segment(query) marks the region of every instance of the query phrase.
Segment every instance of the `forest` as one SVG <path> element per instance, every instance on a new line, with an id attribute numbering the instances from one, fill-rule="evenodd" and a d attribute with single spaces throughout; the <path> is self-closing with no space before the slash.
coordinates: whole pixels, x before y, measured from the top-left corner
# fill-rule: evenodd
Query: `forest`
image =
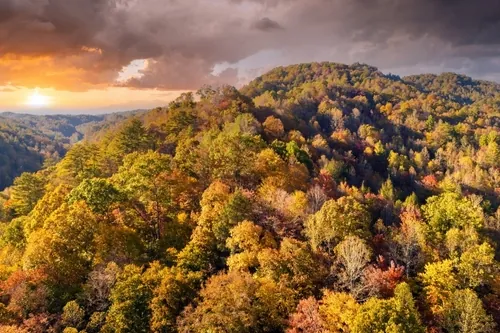
<path id="1" fill-rule="evenodd" d="M 95 137 L 94 132 L 99 132 L 106 128 L 113 127 L 115 123 L 122 121 L 131 116 L 139 114 L 143 111 L 137 110 L 128 112 L 102 115 L 33 115 L 8 112 L 0 113 L 0 191 L 11 185 L 16 177 L 25 172 L 35 172 L 46 166 L 57 163 L 66 153 L 71 145 L 87 137 Z"/>
<path id="2" fill-rule="evenodd" d="M 0 332 L 124 333 L 129 332 L 182 333 L 242 333 L 249 332 L 324 333 L 344 332 L 361 333 L 494 333 L 500 328 L 500 85 L 452 73 L 399 77 L 363 64 L 312 63 L 275 68 L 239 90 L 231 86 L 203 87 L 195 93 L 185 93 L 165 107 L 127 115 L 92 128 L 60 149 L 53 140 L 49 155 L 59 154 L 53 161 L 19 174 L 0 196 Z M 33 129 L 18 131 L 14 127 L 9 130 L 16 144 L 31 140 Z M 24 152 L 15 145 L 6 161 Z"/>

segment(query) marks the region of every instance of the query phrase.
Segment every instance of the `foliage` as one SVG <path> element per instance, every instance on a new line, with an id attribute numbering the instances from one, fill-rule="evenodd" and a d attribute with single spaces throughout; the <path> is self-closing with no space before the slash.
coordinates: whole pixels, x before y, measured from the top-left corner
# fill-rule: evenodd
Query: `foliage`
<path id="1" fill-rule="evenodd" d="M 308 332 L 493 332 L 500 317 L 499 257 L 500 211 L 499 129 L 500 85 L 451 74 L 398 77 L 361 64 L 314 63 L 275 68 L 239 90 L 230 86 L 204 87 L 196 93 L 184 93 L 168 106 L 147 111 L 101 116 L 33 116 L 9 114 L 0 116 L 0 189 L 10 185 L 0 195 L 0 331 L 12 332 Z"/>
<path id="2" fill-rule="evenodd" d="M 353 235 L 366 238 L 369 233 L 370 221 L 371 219 L 369 213 L 364 206 L 355 199 L 351 197 L 343 197 L 339 199 L 327 201 L 323 206 L 320 211 L 313 215 L 306 223 L 306 233 L 311 241 L 311 245 L 315 248 L 323 247 L 327 250 L 331 251 L 336 244 L 347 236 Z"/>

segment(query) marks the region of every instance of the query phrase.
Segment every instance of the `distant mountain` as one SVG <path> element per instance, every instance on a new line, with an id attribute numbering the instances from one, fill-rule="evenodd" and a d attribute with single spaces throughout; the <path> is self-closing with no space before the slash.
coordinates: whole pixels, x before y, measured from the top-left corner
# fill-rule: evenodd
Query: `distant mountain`
<path id="1" fill-rule="evenodd" d="M 144 110 L 125 112 L 101 115 L 33 115 L 8 112 L 0 113 L 0 190 L 12 184 L 13 179 L 23 172 L 33 172 L 39 170 L 45 162 L 54 163 L 64 156 L 71 145 L 86 138 L 91 138 L 96 133 L 130 117 L 141 114 Z"/>

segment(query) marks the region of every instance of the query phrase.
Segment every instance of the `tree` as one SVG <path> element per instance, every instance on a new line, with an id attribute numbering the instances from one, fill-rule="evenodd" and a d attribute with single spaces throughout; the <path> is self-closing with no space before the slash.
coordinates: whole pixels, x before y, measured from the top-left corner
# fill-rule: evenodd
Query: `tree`
<path id="1" fill-rule="evenodd" d="M 62 320 L 63 325 L 67 327 L 73 327 L 77 329 L 81 327 L 84 321 L 85 312 L 79 305 L 76 301 L 70 301 L 65 305 L 63 309 Z"/>
<path id="2" fill-rule="evenodd" d="M 254 169 L 256 174 L 263 180 L 267 179 L 271 179 L 273 184 L 279 187 L 284 187 L 287 182 L 286 178 L 288 173 L 287 166 L 286 162 L 273 150 L 268 148 L 261 151 L 256 157 Z"/>
<path id="3" fill-rule="evenodd" d="M 368 294 L 372 296 L 383 297 L 389 297 L 393 296 L 395 287 L 403 280 L 404 272 L 404 267 L 395 264 L 392 260 L 388 266 L 385 262 L 385 260 L 382 256 L 378 256 L 377 265 L 371 265 L 364 271 L 363 282 L 366 286 Z"/>
<path id="4" fill-rule="evenodd" d="M 493 280 L 494 276 L 498 273 L 498 267 L 495 261 L 495 250 L 489 243 L 483 243 L 482 244 L 473 246 L 466 251 L 460 256 L 460 260 L 457 266 L 459 279 L 461 280 L 462 285 L 468 288 L 476 288 L 484 285 Z"/>
<path id="5" fill-rule="evenodd" d="M 44 195 L 44 189 L 46 181 L 40 175 L 29 173 L 24 173 L 13 181 L 14 183 L 11 189 L 11 206 L 15 211 L 17 215 L 26 215 L 32 211 L 36 204 Z"/>
<path id="6" fill-rule="evenodd" d="M 301 300 L 298 305 L 295 313 L 293 313 L 290 319 L 289 328 L 286 333 L 308 333 L 327 332 L 326 328 L 326 324 L 323 319 L 319 312 L 319 304 L 314 297 L 309 297 L 309 298 Z"/>
<path id="7" fill-rule="evenodd" d="M 328 291 L 326 291 L 322 299 L 319 307 L 319 311 L 328 330 L 328 332 L 334 333 L 349 332 L 353 324 L 354 319 L 358 313 L 360 305 L 356 301 L 350 294 Z"/>
<path id="8" fill-rule="evenodd" d="M 364 291 L 361 279 L 363 277 L 364 271 L 371 258 L 371 251 L 364 241 L 354 236 L 349 236 L 335 247 L 335 253 L 337 261 L 339 265 L 340 272 L 338 274 L 338 282 L 341 288 L 347 289 L 356 298 L 360 297 Z"/>
<path id="9" fill-rule="evenodd" d="M 91 311 L 100 312 L 106 311 L 111 304 L 109 298 L 111 291 L 115 284 L 118 276 L 122 270 L 114 262 L 110 262 L 105 266 L 96 268 L 91 272 L 89 273 L 88 278 L 83 288 L 83 297 L 87 309 Z"/>
<path id="10" fill-rule="evenodd" d="M 254 332 L 259 320 L 257 312 L 257 301 L 256 292 L 258 288 L 258 283 L 247 273 L 232 272 L 228 274 L 221 274 L 211 277 L 200 293 L 200 299 L 196 307 L 188 307 L 179 322 L 179 332 L 220 332 L 237 333 Z"/>
<path id="11" fill-rule="evenodd" d="M 95 216 L 85 203 L 80 202 L 72 205 L 64 204 L 52 214 L 45 222 L 44 227 L 34 232 L 29 236 L 23 260 L 24 267 L 31 268 L 43 268 L 48 274 L 55 287 L 60 290 L 66 289 L 65 294 L 73 288 L 78 289 L 79 285 L 90 271 L 95 249 L 94 235 L 99 229 L 99 223 Z"/>
<path id="12" fill-rule="evenodd" d="M 228 258 L 227 263 L 230 270 L 246 270 L 251 271 L 259 266 L 258 257 L 258 253 L 265 248 L 276 248 L 277 246 L 276 242 L 271 234 L 260 226 L 256 225 L 252 222 L 248 221 L 243 221 L 232 229 L 226 243 L 228 248 L 231 252 L 231 256 Z"/>
<path id="13" fill-rule="evenodd" d="M 396 311 L 396 315 L 392 317 L 392 321 L 389 325 L 390 327 L 387 331 L 396 332 L 423 333 L 425 330 L 421 323 L 420 316 L 416 307 L 409 285 L 406 283 L 401 283 L 396 288 L 394 292 L 394 296 L 392 300 L 394 309 Z"/>
<path id="14" fill-rule="evenodd" d="M 191 306 L 186 308 L 179 321 L 179 332 L 272 332 L 282 331 L 285 326 L 286 320 L 296 305 L 292 291 L 284 286 L 267 279 L 255 279 L 247 272 L 238 272 L 234 271 L 226 274 L 219 274 L 210 278 L 200 293 L 200 297 L 195 307 Z"/>
<path id="15" fill-rule="evenodd" d="M 365 206 L 352 197 L 348 196 L 335 200 L 328 200 L 319 211 L 308 219 L 305 226 L 306 228 L 305 232 L 309 239 L 314 249 L 323 248 L 331 252 L 336 244 L 346 237 L 350 235 L 356 236 L 364 238 L 370 235 L 369 229 L 371 220 L 371 217 Z"/>
<path id="16" fill-rule="evenodd" d="M 453 228 L 463 229 L 469 226 L 479 229 L 484 225 L 484 214 L 482 208 L 467 198 L 462 198 L 459 194 L 447 192 L 438 196 L 434 196 L 427 199 L 427 203 L 422 207 L 424 215 L 429 225 L 431 233 L 438 239 L 442 239 L 447 231 Z"/>
<path id="17" fill-rule="evenodd" d="M 500 163 L 500 148 L 497 142 L 493 141 L 488 144 L 485 154 L 486 154 L 485 158 L 485 162 L 486 162 L 488 166 L 493 167 L 498 166 Z"/>
<path id="18" fill-rule="evenodd" d="M 220 181 L 215 181 L 206 189 L 202 196 L 201 205 L 202 210 L 198 220 L 198 224 L 192 234 L 189 242 L 178 255 L 178 263 L 181 267 L 195 271 L 203 271 L 207 272 L 223 265 L 221 258 L 221 252 L 226 251 L 226 241 L 229 236 L 230 229 L 248 217 L 251 210 L 251 203 L 240 190 L 232 193 L 230 187 Z"/>
<path id="19" fill-rule="evenodd" d="M 93 178 L 95 179 L 86 179 L 70 193 L 69 200 L 70 204 L 77 201 L 85 201 L 87 205 L 94 213 L 101 214 L 106 213 L 112 204 L 121 200 L 121 195 L 117 189 L 105 179 Z"/>
<path id="20" fill-rule="evenodd" d="M 24 229 L 26 224 L 28 224 L 31 220 L 26 217 L 20 217 L 12 219 L 3 232 L 0 238 L 1 245 L 9 245 L 15 248 L 20 249 L 24 249 L 26 245 L 26 237 Z"/>
<path id="21" fill-rule="evenodd" d="M 320 288 L 327 275 L 326 265 L 321 256 L 313 252 L 307 243 L 289 238 L 285 238 L 281 241 L 279 249 L 266 248 L 259 252 L 258 256 L 259 266 L 256 273 L 257 276 L 270 278 L 277 283 L 283 282 L 290 288 L 298 293 L 298 295 L 303 298 L 317 293 L 318 288 Z"/>
<path id="22" fill-rule="evenodd" d="M 102 328 L 105 323 L 106 317 L 106 313 L 97 311 L 97 312 L 92 313 L 92 314 L 89 319 L 87 325 L 85 329 L 85 332 L 92 333 L 96 333 L 103 332 L 105 331 L 101 331 Z"/>
<path id="23" fill-rule="evenodd" d="M 134 208 L 149 227 L 150 231 L 150 237 L 155 241 L 160 240 L 164 234 L 165 224 L 170 219 L 164 211 L 171 207 L 173 199 L 170 194 L 170 183 L 165 181 L 163 175 L 172 171 L 171 156 L 155 152 L 149 151 L 145 153 L 136 152 L 126 156 L 118 172 L 112 178 L 111 183 L 124 194 Z"/>
<path id="24" fill-rule="evenodd" d="M 285 132 L 283 124 L 280 119 L 277 118 L 273 116 L 269 116 L 265 121 L 263 124 L 265 134 L 271 139 L 271 141 L 275 139 L 279 139 L 283 137 Z"/>
<path id="25" fill-rule="evenodd" d="M 160 273 L 159 277 L 161 280 L 159 284 L 153 291 L 153 297 L 150 304 L 151 310 L 151 322 L 150 327 L 153 332 L 177 332 L 176 320 L 186 306 L 196 297 L 202 277 L 201 273 L 195 273 L 175 268 L 165 268 Z"/>
<path id="26" fill-rule="evenodd" d="M 359 308 L 358 313 L 355 318 L 351 330 L 352 333 L 364 333 L 379 332 L 396 333 L 400 332 L 411 333 L 424 333 L 425 330 L 420 321 L 419 315 L 415 306 L 409 287 L 406 283 L 402 283 L 396 288 L 394 298 L 386 300 L 371 298 Z"/>
<path id="27" fill-rule="evenodd" d="M 67 185 L 60 185 L 49 191 L 47 191 L 44 195 L 39 201 L 31 213 L 30 212 L 31 221 L 25 225 L 25 231 L 28 237 L 31 232 L 40 228 L 44 225 L 46 219 L 55 211 L 65 203 L 67 202 L 67 197 L 71 190 L 71 187 Z"/>
<path id="28" fill-rule="evenodd" d="M 429 304 L 431 312 L 436 316 L 440 316 L 444 310 L 445 306 L 453 293 L 459 285 L 459 282 L 454 271 L 453 261 L 448 260 L 438 262 L 430 263 L 425 266 L 425 271 L 419 275 L 424 285 L 424 291 L 427 303 Z"/>
<path id="29" fill-rule="evenodd" d="M 118 146 L 123 155 L 125 155 L 134 152 L 144 152 L 152 148 L 151 142 L 149 136 L 148 138 L 147 132 L 142 123 L 139 119 L 131 119 L 129 123 L 125 125 L 118 135 Z"/>
<path id="30" fill-rule="evenodd" d="M 8 315 L 11 319 L 18 318 L 26 318 L 32 315 L 38 315 L 48 310 L 50 299 L 50 291 L 47 285 L 47 275 L 40 269 L 34 270 L 18 270 L 14 272 L 4 281 L 0 282 L 1 297 L 9 302 L 4 310 L 4 314 Z"/>
<path id="31" fill-rule="evenodd" d="M 130 333 L 150 332 L 151 309 L 149 305 L 153 297 L 153 290 L 156 286 L 158 281 L 160 267 L 155 263 L 143 274 L 143 268 L 133 265 L 128 265 L 124 267 L 123 272 L 119 274 L 110 296 L 111 304 L 106 317 L 106 322 L 103 328 L 103 332 Z M 157 280 L 150 280 L 154 278 Z"/>
<path id="32" fill-rule="evenodd" d="M 81 180 L 89 178 L 100 177 L 103 175 L 103 159 L 101 151 L 97 145 L 86 143 L 78 143 L 71 148 L 61 162 L 56 167 L 58 179 L 66 184 L 77 185 Z"/>
<path id="33" fill-rule="evenodd" d="M 405 273 L 407 277 L 410 277 L 423 262 L 424 253 L 423 253 L 425 242 L 424 224 L 420 221 L 416 215 L 410 211 L 408 211 L 401 214 L 401 224 L 398 228 L 394 228 L 391 233 L 391 252 L 397 261 L 403 264 L 405 268 Z"/>
<path id="34" fill-rule="evenodd" d="M 380 190 L 380 195 L 387 200 L 391 202 L 395 202 L 396 196 L 395 192 L 394 187 L 390 178 L 388 178 L 382 185 L 381 189 Z"/>
<path id="35" fill-rule="evenodd" d="M 206 155 L 202 161 L 206 166 L 210 175 L 210 180 L 222 179 L 228 182 L 240 181 L 251 176 L 251 168 L 259 151 L 263 148 L 264 144 L 260 136 L 246 134 L 239 131 L 232 131 L 225 129 L 224 131 L 216 133 L 209 132 L 205 135 L 201 143 L 201 149 L 204 150 Z"/>
<path id="36" fill-rule="evenodd" d="M 481 301 L 473 291 L 469 289 L 455 291 L 451 297 L 450 301 L 447 305 L 444 312 L 444 320 L 443 325 L 447 332 L 454 333 L 484 333 L 495 332 L 495 325 L 491 318 L 484 309 Z"/>

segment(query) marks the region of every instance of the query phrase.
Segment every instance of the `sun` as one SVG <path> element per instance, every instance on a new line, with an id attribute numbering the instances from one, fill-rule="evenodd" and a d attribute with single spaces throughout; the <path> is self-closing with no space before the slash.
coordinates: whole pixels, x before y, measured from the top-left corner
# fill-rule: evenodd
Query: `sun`
<path id="1" fill-rule="evenodd" d="M 47 96 L 40 93 L 38 88 L 34 90 L 34 91 L 28 98 L 26 102 L 26 105 L 39 108 L 41 107 L 45 107 L 49 106 L 51 102 L 51 98 Z"/>

